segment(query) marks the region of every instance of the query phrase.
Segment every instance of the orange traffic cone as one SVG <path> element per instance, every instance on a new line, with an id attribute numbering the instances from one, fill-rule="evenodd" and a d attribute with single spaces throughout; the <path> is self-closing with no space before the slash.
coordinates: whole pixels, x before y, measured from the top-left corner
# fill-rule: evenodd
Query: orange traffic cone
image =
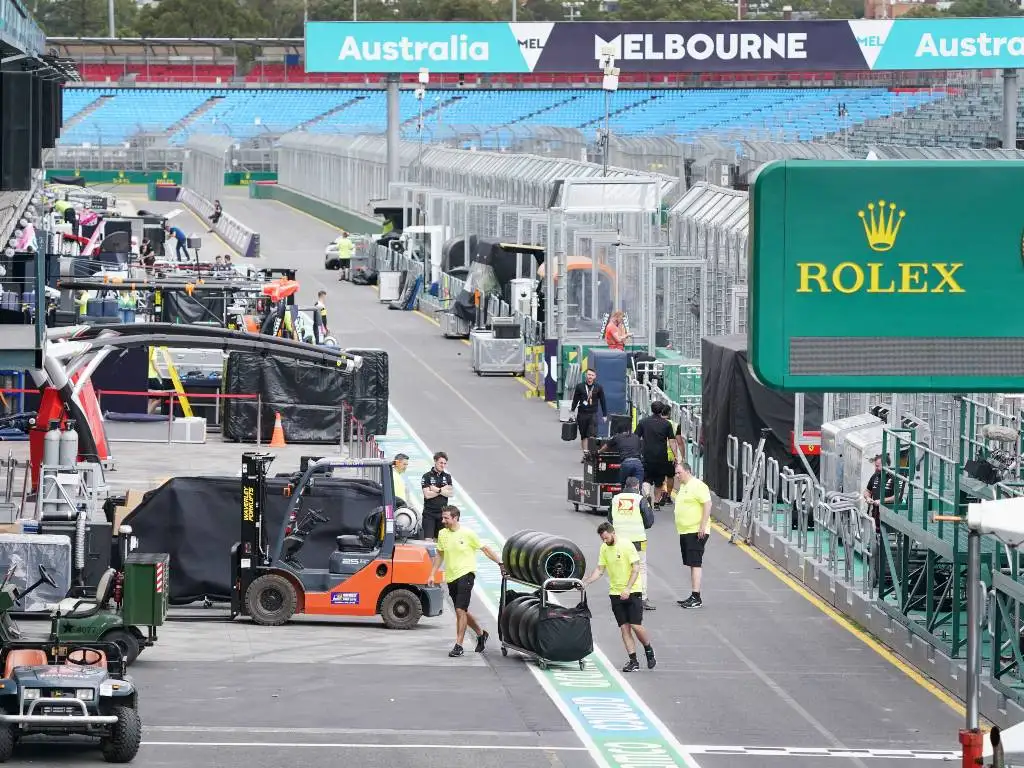
<path id="1" fill-rule="evenodd" d="M 273 448 L 281 448 L 286 446 L 281 416 L 280 413 L 276 413 L 275 422 L 271 440 L 269 446 Z"/>

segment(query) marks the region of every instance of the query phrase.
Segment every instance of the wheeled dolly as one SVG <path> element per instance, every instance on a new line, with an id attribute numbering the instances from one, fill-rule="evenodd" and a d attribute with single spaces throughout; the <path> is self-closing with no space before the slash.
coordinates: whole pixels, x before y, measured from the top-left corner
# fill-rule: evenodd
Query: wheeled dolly
<path id="1" fill-rule="evenodd" d="M 536 652 L 516 644 L 510 643 L 503 626 L 502 616 L 508 604 L 508 581 L 533 589 L 540 591 L 539 597 L 541 610 L 550 604 L 549 591 L 579 591 L 582 603 L 586 601 L 586 587 L 580 579 L 548 579 L 541 585 L 511 579 L 504 575 L 501 582 L 498 616 L 498 632 L 502 656 L 507 657 L 510 649 L 529 659 L 535 661 L 542 670 L 546 670 L 552 665 L 578 664 L 580 671 L 585 670 L 587 665 L 585 658 L 574 662 L 556 661 L 545 658 Z"/>

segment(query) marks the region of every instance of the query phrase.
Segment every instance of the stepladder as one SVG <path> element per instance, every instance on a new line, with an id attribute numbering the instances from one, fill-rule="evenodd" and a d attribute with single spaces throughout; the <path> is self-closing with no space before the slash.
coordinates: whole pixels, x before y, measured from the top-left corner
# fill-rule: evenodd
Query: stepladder
<path id="1" fill-rule="evenodd" d="M 734 516 L 730 539 L 733 544 L 740 540 L 748 544 L 752 536 L 756 512 L 760 512 L 761 498 L 761 491 L 764 485 L 766 461 L 765 452 L 766 441 L 771 432 L 770 428 L 761 428 L 759 440 L 748 467 L 744 467 L 742 461 L 740 467 L 743 483 L 740 501 Z"/>

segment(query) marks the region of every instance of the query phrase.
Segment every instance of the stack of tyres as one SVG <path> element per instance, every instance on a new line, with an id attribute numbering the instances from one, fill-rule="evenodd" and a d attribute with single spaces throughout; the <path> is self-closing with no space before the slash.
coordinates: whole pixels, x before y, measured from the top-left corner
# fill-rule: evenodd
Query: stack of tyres
<path id="1" fill-rule="evenodd" d="M 539 620 L 541 603 L 539 593 L 531 594 L 521 594 L 510 591 L 506 593 L 506 602 L 499 618 L 499 630 L 501 638 L 507 644 L 527 651 L 531 653 L 537 653 L 537 625 Z"/>
<path id="2" fill-rule="evenodd" d="M 512 535 L 506 542 L 503 549 L 502 558 L 508 576 L 513 580 L 529 584 L 542 585 L 547 579 L 583 579 L 586 574 L 586 560 L 580 548 L 573 542 L 565 538 L 533 530 L 522 530 Z"/>

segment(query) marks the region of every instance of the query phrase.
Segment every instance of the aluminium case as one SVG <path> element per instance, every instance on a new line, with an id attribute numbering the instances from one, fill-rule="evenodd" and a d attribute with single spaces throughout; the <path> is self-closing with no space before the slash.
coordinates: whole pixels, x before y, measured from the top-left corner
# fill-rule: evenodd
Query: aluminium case
<path id="1" fill-rule="evenodd" d="M 844 490 L 843 462 L 845 442 L 848 434 L 866 427 L 877 426 L 883 423 L 878 417 L 866 413 L 828 422 L 821 426 L 821 482 L 826 489 L 840 491 Z"/>

